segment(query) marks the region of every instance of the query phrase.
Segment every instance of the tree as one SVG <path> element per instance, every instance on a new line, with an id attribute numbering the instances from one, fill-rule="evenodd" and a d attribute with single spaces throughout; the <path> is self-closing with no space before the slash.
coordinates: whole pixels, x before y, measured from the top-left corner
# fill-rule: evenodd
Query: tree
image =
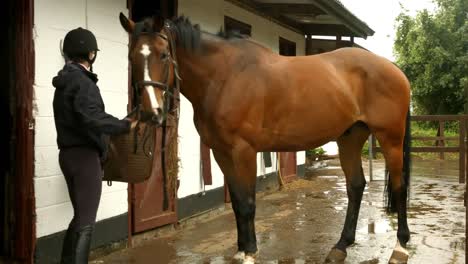
<path id="1" fill-rule="evenodd" d="M 465 90 L 468 86 L 468 0 L 434 0 L 438 7 L 433 15 L 426 10 L 421 11 L 414 17 L 409 16 L 407 11 L 403 11 L 396 19 L 396 39 L 394 45 L 394 50 L 397 64 L 407 76 L 411 83 L 414 111 L 418 114 L 458 114 L 463 112 L 466 99 Z"/>

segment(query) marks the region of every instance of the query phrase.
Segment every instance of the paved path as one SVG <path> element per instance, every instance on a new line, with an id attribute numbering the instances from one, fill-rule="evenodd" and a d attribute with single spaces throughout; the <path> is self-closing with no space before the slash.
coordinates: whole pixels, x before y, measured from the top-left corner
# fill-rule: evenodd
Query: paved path
<path id="1" fill-rule="evenodd" d="M 257 200 L 256 230 L 259 250 L 257 263 L 280 263 L 284 264 L 323 263 L 329 250 L 339 238 L 344 221 L 347 201 L 344 177 L 337 161 L 329 161 L 327 167 L 308 172 L 306 177 L 286 186 L 284 190 L 260 195 Z M 409 216 L 409 225 L 412 236 L 409 246 L 410 256 L 410 263 L 438 264 L 449 263 L 464 263 L 465 227 L 465 209 L 463 205 L 463 197 L 464 185 L 459 185 L 457 181 L 458 172 L 456 162 L 430 162 L 414 161 Z M 194 263 L 213 264 L 232 263 L 231 258 L 235 254 L 236 234 L 234 216 L 229 208 L 217 216 L 210 219 L 189 224 L 178 230 L 150 240 L 137 247 L 116 252 L 93 261 L 92 263 L 156 263 L 160 264 L 173 263 L 190 264 Z M 383 210 L 383 181 L 373 181 L 366 187 L 359 219 L 355 245 L 348 249 L 348 257 L 345 263 L 387 263 L 396 242 L 396 216 L 386 216 Z M 377 179 L 383 179 L 383 162 L 376 162 L 374 170 Z"/>

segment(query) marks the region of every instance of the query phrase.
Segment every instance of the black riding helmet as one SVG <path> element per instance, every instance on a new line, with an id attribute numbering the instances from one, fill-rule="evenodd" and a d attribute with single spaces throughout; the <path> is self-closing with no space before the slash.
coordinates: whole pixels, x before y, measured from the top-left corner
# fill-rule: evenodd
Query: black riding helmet
<path id="1" fill-rule="evenodd" d="M 93 51 L 99 51 L 96 38 L 92 32 L 86 29 L 79 27 L 68 32 L 65 37 L 63 45 L 63 51 L 67 58 L 71 60 L 78 59 L 83 59 L 88 61 L 91 65 L 94 61 L 96 56 L 91 60 L 89 59 L 88 54 Z"/>

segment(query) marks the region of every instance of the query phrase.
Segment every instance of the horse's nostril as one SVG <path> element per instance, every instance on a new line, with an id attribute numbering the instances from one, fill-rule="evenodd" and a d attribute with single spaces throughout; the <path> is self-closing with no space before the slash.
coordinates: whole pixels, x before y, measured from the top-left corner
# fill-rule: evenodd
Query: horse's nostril
<path id="1" fill-rule="evenodd" d="M 162 113 L 162 109 L 158 107 L 157 110 L 157 112 L 160 116 Z"/>

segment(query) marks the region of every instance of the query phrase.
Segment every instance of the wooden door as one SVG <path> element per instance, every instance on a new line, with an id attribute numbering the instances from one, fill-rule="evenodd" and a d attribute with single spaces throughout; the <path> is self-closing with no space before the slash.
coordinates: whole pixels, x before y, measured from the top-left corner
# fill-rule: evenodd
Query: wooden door
<path id="1" fill-rule="evenodd" d="M 176 190 L 175 186 L 176 177 L 170 173 L 168 167 L 173 166 L 177 166 L 177 160 L 176 164 L 166 155 L 165 159 L 166 173 L 166 179 L 164 179 L 163 171 L 162 152 L 162 144 L 163 128 L 156 128 L 155 141 L 156 146 L 154 155 L 152 175 L 147 181 L 138 184 L 134 184 L 133 189 L 132 209 L 133 223 L 133 233 L 144 231 L 168 224 L 177 222 L 176 205 Z M 177 153 L 177 124 L 173 122 L 167 124 L 165 150 L 171 149 Z M 167 193 L 168 205 L 166 209 L 164 207 L 164 189 Z"/>
<path id="2" fill-rule="evenodd" d="M 166 129 L 166 142 L 164 147 L 162 146 L 163 128 L 156 128 L 155 139 L 155 149 L 152 174 L 148 180 L 142 183 L 129 185 L 129 228 L 132 233 L 136 233 L 177 222 L 176 195 L 177 168 L 178 164 L 178 160 L 170 157 L 169 153 L 175 153 L 177 156 L 177 134 L 178 120 L 168 117 Z M 129 0 L 128 3 L 131 18 L 137 22 L 145 18 L 157 14 L 167 18 L 174 17 L 177 13 L 177 0 Z M 167 208 L 164 208 L 164 192 L 166 189 Z M 164 149 L 166 154 L 164 165 L 162 161 L 162 149 Z M 129 90 L 131 95 L 134 93 L 130 84 Z M 164 178 L 163 171 L 165 165 L 166 177 Z M 134 98 L 130 98 L 130 103 L 134 102 Z M 129 240 L 131 240 L 131 233 L 130 235 Z M 132 80 L 130 75 L 129 80 Z"/>
<path id="3" fill-rule="evenodd" d="M 280 164 L 281 176 L 282 176 L 285 183 L 291 182 L 297 178 L 297 167 L 296 156 L 296 152 L 280 152 Z"/>

